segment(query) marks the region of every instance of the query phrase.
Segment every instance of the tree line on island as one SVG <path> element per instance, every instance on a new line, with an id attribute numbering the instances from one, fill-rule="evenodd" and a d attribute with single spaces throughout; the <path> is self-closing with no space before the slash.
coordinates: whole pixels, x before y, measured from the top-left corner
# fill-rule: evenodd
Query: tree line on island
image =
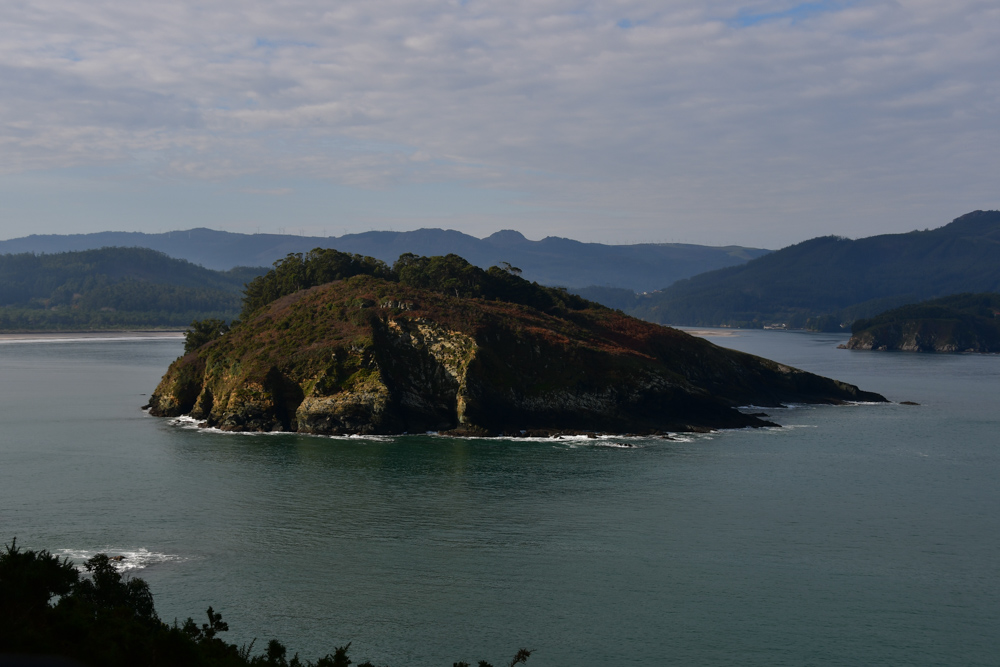
<path id="1" fill-rule="evenodd" d="M 271 639 L 261 653 L 254 654 L 255 641 L 239 646 L 225 642 L 221 635 L 230 627 L 210 605 L 206 612 L 207 622 L 200 624 L 190 617 L 183 622 L 166 623 L 158 617 L 149 585 L 142 579 L 123 575 L 108 554 L 98 554 L 83 563 L 83 575 L 68 558 L 60 558 L 45 550 L 36 551 L 18 548 L 15 540 L 0 553 L 0 661 L 18 656 L 56 656 L 94 667 L 132 667 L 139 664 L 151 667 L 348 667 L 354 663 L 349 656 L 350 642 L 315 660 L 302 660 L 296 652 L 289 658 L 287 649 L 279 640 Z M 520 648 L 507 667 L 525 663 L 533 651 Z M 452 667 L 471 667 L 469 662 L 455 662 Z M 367 660 L 355 667 L 377 667 Z M 478 661 L 478 667 L 493 667 L 486 661 Z"/>
<path id="2" fill-rule="evenodd" d="M 475 298 L 521 304 L 546 312 L 573 310 L 601 306 L 561 288 L 549 288 L 521 278 L 521 270 L 505 262 L 483 270 L 455 254 L 425 257 L 406 252 L 391 266 L 379 259 L 330 249 L 317 248 L 307 253 L 291 253 L 275 263 L 273 269 L 252 279 L 245 287 L 239 318 L 230 323 L 218 318 L 192 321 L 185 335 L 185 353 L 190 352 L 227 333 L 231 328 L 277 300 L 302 290 L 357 276 L 370 276 L 412 287 L 464 298 Z"/>

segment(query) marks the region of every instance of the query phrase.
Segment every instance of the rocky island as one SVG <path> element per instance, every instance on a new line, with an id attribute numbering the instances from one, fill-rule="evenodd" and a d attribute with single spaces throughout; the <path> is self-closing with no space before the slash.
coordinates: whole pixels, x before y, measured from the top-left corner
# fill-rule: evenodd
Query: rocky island
<path id="1" fill-rule="evenodd" d="M 882 396 L 761 358 L 720 347 L 677 330 L 642 321 L 559 290 L 524 281 L 510 265 L 483 270 L 454 255 L 427 258 L 404 254 L 391 268 L 378 260 L 319 249 L 305 255 L 290 255 L 266 275 L 248 284 L 241 318 L 230 330 L 220 324 L 195 327 L 184 356 L 174 361 L 150 398 L 150 413 L 170 418 L 185 414 L 226 431 L 289 431 L 318 434 L 395 434 L 434 431 L 459 435 L 514 435 L 543 431 L 646 433 L 765 426 L 771 423 L 735 409 L 741 405 L 778 406 L 789 402 L 834 404 L 855 401 L 885 401 Z"/>
<path id="2" fill-rule="evenodd" d="M 874 350 L 881 351 L 894 350 L 918 352 L 971 353 L 1000 353 L 1000 294 L 994 293 L 969 294 L 965 293 L 905 306 L 882 313 L 873 318 L 856 321 L 852 328 L 852 337 L 844 347 L 848 349 Z"/>

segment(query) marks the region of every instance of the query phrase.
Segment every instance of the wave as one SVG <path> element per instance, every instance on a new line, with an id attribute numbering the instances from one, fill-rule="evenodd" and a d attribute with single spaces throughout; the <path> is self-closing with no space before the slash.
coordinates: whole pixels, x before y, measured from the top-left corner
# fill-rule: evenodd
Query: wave
<path id="1" fill-rule="evenodd" d="M 169 419 L 167 424 L 187 430 L 231 436 L 248 436 L 252 437 L 275 436 L 294 436 L 320 438 L 338 440 L 388 441 L 398 436 L 349 434 L 345 435 L 335 435 L 304 433 L 281 431 L 226 431 L 219 428 L 206 426 L 206 422 L 185 415 Z M 407 435 L 424 435 L 422 434 L 403 434 Z"/>
<path id="2" fill-rule="evenodd" d="M 154 565 L 169 562 L 181 562 L 191 559 L 180 555 L 152 552 L 144 548 L 137 549 L 108 547 L 99 549 L 56 549 L 51 552 L 55 555 L 69 558 L 80 572 L 84 570 L 84 562 L 96 555 L 102 553 L 114 558 L 121 556 L 121 560 L 112 560 L 116 568 L 121 572 L 141 570 Z"/>

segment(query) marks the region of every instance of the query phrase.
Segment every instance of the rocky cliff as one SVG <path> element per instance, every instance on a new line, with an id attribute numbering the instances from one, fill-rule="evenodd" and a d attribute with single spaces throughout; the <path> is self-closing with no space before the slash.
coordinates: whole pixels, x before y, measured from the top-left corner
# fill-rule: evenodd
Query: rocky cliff
<path id="1" fill-rule="evenodd" d="M 293 431 L 322 434 L 391 434 L 433 431 L 489 435 L 539 430 L 559 430 L 648 433 L 767 425 L 764 421 L 734 409 L 740 405 L 776 406 L 786 402 L 837 403 L 849 401 L 884 401 L 879 395 L 760 358 L 722 348 L 676 330 L 644 322 L 594 304 L 547 312 L 515 303 L 451 296 L 369 276 L 357 276 L 292 293 L 269 304 L 226 334 L 173 362 L 150 399 L 150 413 L 160 416 L 188 415 L 227 431 Z"/>
<path id="2" fill-rule="evenodd" d="M 978 294 L 961 294 L 911 305 L 885 312 L 873 318 L 856 322 L 852 330 L 852 337 L 844 347 L 851 349 L 886 351 L 893 350 L 916 352 L 971 353 L 1000 353 L 1000 294 L 982 293 Z"/>

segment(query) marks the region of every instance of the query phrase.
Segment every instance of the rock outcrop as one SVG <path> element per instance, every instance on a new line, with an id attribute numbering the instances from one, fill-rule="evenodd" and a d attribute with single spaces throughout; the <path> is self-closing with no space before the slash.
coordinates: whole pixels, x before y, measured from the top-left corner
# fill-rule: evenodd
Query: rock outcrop
<path id="1" fill-rule="evenodd" d="M 844 347 L 850 349 L 885 351 L 894 350 L 914 352 L 965 353 L 1000 353 L 1000 294 L 982 293 L 978 294 L 962 294 L 906 306 L 883 313 L 873 318 L 856 322 L 852 329 L 852 337 Z"/>
<path id="2" fill-rule="evenodd" d="M 392 434 L 433 431 L 489 435 L 558 430 L 643 433 L 762 426 L 770 423 L 734 409 L 741 405 L 775 406 L 789 402 L 830 403 L 885 400 L 882 396 L 754 356 L 719 347 L 676 330 L 635 319 L 595 304 L 576 310 L 545 312 L 516 303 L 450 296 L 368 276 L 357 276 L 290 294 L 268 305 L 225 335 L 174 361 L 151 397 L 149 409 L 156 416 L 189 416 L 229 431 L 292 431 L 321 434 Z"/>

